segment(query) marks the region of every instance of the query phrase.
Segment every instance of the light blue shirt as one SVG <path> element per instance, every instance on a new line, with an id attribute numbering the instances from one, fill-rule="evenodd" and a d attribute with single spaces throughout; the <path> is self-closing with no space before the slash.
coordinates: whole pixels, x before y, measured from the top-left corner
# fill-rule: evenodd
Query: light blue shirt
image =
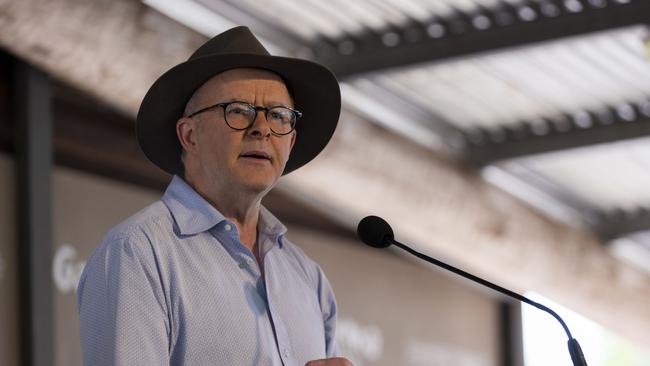
<path id="1" fill-rule="evenodd" d="M 251 366 L 268 365 L 302 366 L 309 360 L 338 356 L 335 341 L 336 305 L 331 287 L 322 270 L 297 247 L 285 238 L 286 228 L 266 209 L 262 207 L 258 227 L 258 243 L 264 268 L 263 277 L 253 254 L 241 244 L 237 228 L 179 177 L 175 176 L 161 199 L 112 229 L 90 257 L 80 279 L 77 292 L 82 348 L 85 365 L 207 365 Z"/>

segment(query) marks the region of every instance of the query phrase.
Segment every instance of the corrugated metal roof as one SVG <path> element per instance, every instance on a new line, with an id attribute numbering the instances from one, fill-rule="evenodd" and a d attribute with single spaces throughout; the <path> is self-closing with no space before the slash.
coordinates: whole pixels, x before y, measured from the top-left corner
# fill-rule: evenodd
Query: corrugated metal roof
<path id="1" fill-rule="evenodd" d="M 556 118 L 564 114 L 578 115 L 585 110 L 598 110 L 606 106 L 622 106 L 630 102 L 645 102 L 650 94 L 650 69 L 643 40 L 646 33 L 645 27 L 636 27 L 611 31 L 486 55 L 420 66 L 376 76 L 369 78 L 388 89 L 407 96 L 423 108 L 443 117 L 446 121 L 461 128 L 505 126 L 543 118 Z"/>
<path id="2" fill-rule="evenodd" d="M 537 173 L 550 178 L 556 183 L 572 194 L 596 208 L 603 211 L 610 211 L 618 209 L 632 211 L 645 207 L 650 207 L 650 153 L 650 138 L 641 139 L 621 142 L 580 149 L 551 153 L 524 159 L 521 163 L 525 165 Z"/>
<path id="3" fill-rule="evenodd" d="M 462 141 L 463 132 L 475 129 L 492 130 L 526 124 L 538 135 L 548 134 L 550 120 L 561 131 L 567 123 L 580 129 L 612 123 L 612 110 L 623 121 L 650 117 L 650 65 L 646 43 L 649 35 L 646 26 L 638 25 L 514 48 L 415 65 L 348 79 L 343 85 L 346 106 L 361 110 L 365 116 L 381 123 L 421 144 L 436 148 L 447 143 L 461 150 L 466 147 Z M 557 1 L 535 0 L 367 0 L 363 1 L 273 0 L 261 2 L 253 0 L 197 0 L 206 7 L 216 12 L 227 7 L 229 15 L 238 12 L 258 22 L 262 35 L 280 41 L 286 52 L 307 52 L 316 41 L 344 40 L 334 46 L 336 51 L 345 54 L 357 47 L 352 41 L 369 33 L 379 35 L 387 48 L 400 41 L 394 30 L 419 25 L 430 38 L 445 38 L 453 25 L 438 20 L 462 18 L 477 32 L 518 21 L 530 22 L 610 7 L 639 0 L 569 0 Z M 543 194 L 531 199 L 547 212 L 564 212 L 564 218 L 583 215 L 584 222 L 593 222 L 593 212 L 633 209 L 650 205 L 650 150 L 647 138 L 532 156 L 499 163 L 484 170 L 498 183 L 522 196 L 521 186 L 527 184 Z M 554 198 L 563 209 L 549 209 Z M 517 178 L 521 180 L 516 188 L 511 181 Z"/>

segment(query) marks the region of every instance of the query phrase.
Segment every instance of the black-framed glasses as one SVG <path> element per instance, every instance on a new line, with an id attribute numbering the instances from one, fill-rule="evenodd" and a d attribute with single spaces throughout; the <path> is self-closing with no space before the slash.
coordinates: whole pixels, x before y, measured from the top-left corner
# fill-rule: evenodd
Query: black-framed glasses
<path id="1" fill-rule="evenodd" d="M 254 105 L 243 101 L 231 101 L 233 102 L 218 103 L 198 110 L 186 116 L 189 118 L 193 117 L 203 112 L 216 108 L 222 107 L 224 112 L 224 120 L 229 127 L 235 130 L 245 130 L 249 128 L 253 125 L 258 112 L 263 111 L 272 133 L 279 135 L 286 135 L 290 133 L 294 130 L 298 118 L 302 116 L 302 112 L 283 106 L 276 106 L 268 108 Z"/>

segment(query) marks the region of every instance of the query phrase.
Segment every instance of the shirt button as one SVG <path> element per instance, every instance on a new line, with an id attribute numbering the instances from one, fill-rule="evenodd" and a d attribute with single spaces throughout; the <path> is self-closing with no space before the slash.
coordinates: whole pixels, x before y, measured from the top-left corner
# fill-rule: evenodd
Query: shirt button
<path id="1" fill-rule="evenodd" d="M 225 230 L 227 231 L 231 231 L 232 227 L 230 224 L 226 224 L 224 227 Z"/>
<path id="2" fill-rule="evenodd" d="M 247 258 L 246 261 L 248 264 L 252 266 L 253 264 L 253 259 L 251 258 Z"/>
<path id="3" fill-rule="evenodd" d="M 290 357 L 289 356 L 289 352 L 288 348 L 284 348 L 282 351 L 283 356 L 286 358 Z"/>

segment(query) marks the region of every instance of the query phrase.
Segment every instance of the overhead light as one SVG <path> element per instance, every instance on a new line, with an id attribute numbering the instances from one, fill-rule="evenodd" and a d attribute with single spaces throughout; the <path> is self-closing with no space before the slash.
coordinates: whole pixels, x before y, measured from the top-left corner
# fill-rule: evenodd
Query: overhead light
<path id="1" fill-rule="evenodd" d="M 639 232 L 625 237 L 616 239 L 611 242 L 609 246 L 610 252 L 619 259 L 623 260 L 641 270 L 650 273 L 650 247 L 648 238 L 650 233 L 646 232 Z"/>
<path id="2" fill-rule="evenodd" d="M 374 122 L 413 141 L 418 144 L 437 151 L 445 151 L 447 148 L 441 137 L 429 129 L 401 114 L 397 111 L 376 99 L 376 96 L 371 96 L 367 90 L 359 90 L 358 85 L 363 83 L 370 84 L 370 82 L 363 80 L 358 80 L 356 86 L 349 83 L 341 83 L 342 102 L 345 108 L 348 108 L 356 112 Z"/>
<path id="3" fill-rule="evenodd" d="M 210 38 L 229 29 L 240 25 L 217 13 L 212 9 L 195 0 L 176 0 L 172 1 L 166 0 L 141 0 L 145 4 L 183 25 L 198 32 Z M 263 45 L 271 54 L 278 55 L 285 55 L 286 51 L 271 43 L 261 37 L 257 37 Z"/>
<path id="4" fill-rule="evenodd" d="M 237 25 L 197 2 L 192 0 L 177 0 L 173 1 L 165 0 L 143 0 L 143 3 L 151 7 L 182 24 L 208 37 L 211 37 Z"/>
<path id="5" fill-rule="evenodd" d="M 642 40 L 643 43 L 645 47 L 646 54 L 646 58 L 650 60 L 650 28 L 649 30 L 646 26 L 643 31 Z"/>
<path id="6" fill-rule="evenodd" d="M 545 214 L 558 220 L 576 226 L 581 226 L 583 223 L 582 215 L 579 211 L 560 199 L 545 191 L 543 187 L 538 187 L 532 183 L 512 172 L 506 167 L 498 165 L 488 165 L 481 169 L 480 174 L 484 180 L 502 189 L 517 198 L 529 204 Z M 517 165 L 515 162 L 508 165 L 513 166 Z"/>

